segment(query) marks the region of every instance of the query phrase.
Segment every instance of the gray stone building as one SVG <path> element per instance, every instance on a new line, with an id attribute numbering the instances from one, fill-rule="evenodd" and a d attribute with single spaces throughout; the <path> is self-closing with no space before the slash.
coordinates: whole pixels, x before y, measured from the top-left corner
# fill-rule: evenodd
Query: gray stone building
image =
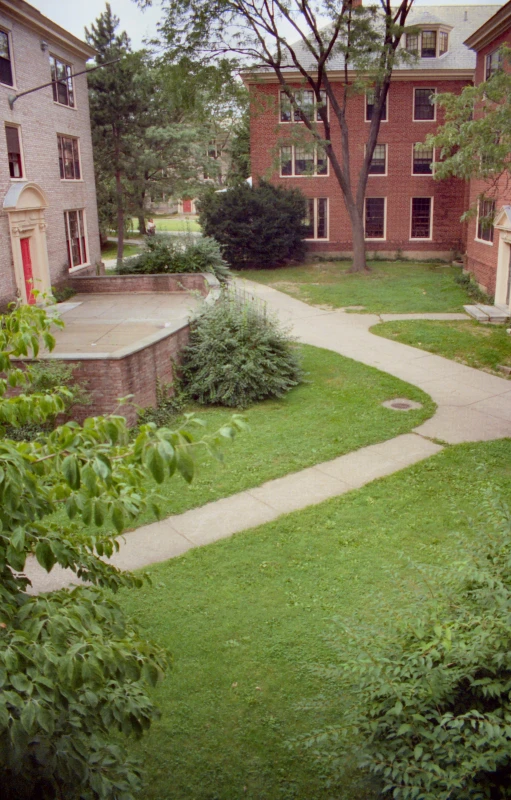
<path id="1" fill-rule="evenodd" d="M 0 129 L 0 306 L 19 296 L 23 302 L 33 303 L 39 297 L 32 292 L 49 293 L 52 285 L 62 283 L 70 274 L 94 272 L 100 259 L 100 248 L 86 75 L 73 76 L 85 69 L 87 60 L 94 55 L 94 49 L 66 31 L 23 0 L 0 0 L 0 102 L 2 131 Z M 12 101 L 16 95 L 44 84 L 50 84 L 45 87 Z"/>

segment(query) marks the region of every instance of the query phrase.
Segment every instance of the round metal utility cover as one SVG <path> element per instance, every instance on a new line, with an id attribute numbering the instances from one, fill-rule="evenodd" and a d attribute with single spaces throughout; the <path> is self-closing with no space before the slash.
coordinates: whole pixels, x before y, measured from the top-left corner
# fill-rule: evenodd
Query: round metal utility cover
<path id="1" fill-rule="evenodd" d="M 404 411 L 408 411 L 422 408 L 422 404 L 410 400 L 406 398 L 396 398 L 386 401 L 381 404 L 385 407 L 393 410 Z"/>

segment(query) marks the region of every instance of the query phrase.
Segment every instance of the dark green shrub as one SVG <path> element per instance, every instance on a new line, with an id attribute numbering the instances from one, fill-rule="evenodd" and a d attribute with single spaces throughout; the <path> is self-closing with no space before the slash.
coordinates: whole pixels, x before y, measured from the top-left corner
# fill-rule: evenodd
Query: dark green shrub
<path id="1" fill-rule="evenodd" d="M 404 621 L 394 632 L 349 632 L 344 643 L 337 642 L 342 664 L 320 672 L 343 688 L 350 684 L 357 701 L 336 730 L 325 731 L 308 739 L 308 745 L 319 745 L 319 752 L 339 766 L 339 753 L 355 749 L 362 765 L 382 781 L 380 796 L 406 800 L 474 800 L 510 798 L 511 790 L 511 509 L 501 502 L 487 502 L 483 523 L 475 529 L 473 542 L 459 541 L 464 560 L 434 574 L 435 582 L 428 581 L 428 588 L 436 597 L 424 600 L 425 612 L 421 619 Z M 360 653 L 353 659 L 353 647 Z"/>
<path id="2" fill-rule="evenodd" d="M 224 291 L 223 296 L 214 306 L 206 306 L 192 323 L 189 344 L 184 350 L 182 372 L 184 386 L 190 397 L 203 404 L 219 404 L 232 407 L 244 408 L 251 403 L 271 397 L 280 397 L 302 380 L 302 372 L 297 353 L 287 333 L 281 329 L 277 320 L 268 314 L 265 307 L 248 298 L 230 291 Z"/>
<path id="3" fill-rule="evenodd" d="M 125 259 L 122 266 L 115 270 L 120 274 L 157 274 L 210 272 L 222 283 L 226 283 L 231 275 L 227 264 L 223 258 L 218 243 L 213 239 L 206 237 L 178 236 L 174 237 L 161 235 L 147 238 L 145 250 L 139 255 L 129 259 Z"/>
<path id="4" fill-rule="evenodd" d="M 461 273 L 454 275 L 455 282 L 463 288 L 467 293 L 467 295 L 477 303 L 492 304 L 493 302 L 493 298 L 483 291 L 480 288 L 470 273 L 459 272 Z"/>
<path id="5" fill-rule="evenodd" d="M 61 286 L 53 286 L 51 292 L 56 302 L 59 303 L 65 302 L 71 298 L 76 294 L 76 290 L 69 286 L 65 285 Z"/>
<path id="6" fill-rule="evenodd" d="M 202 197 L 199 204 L 200 222 L 205 235 L 213 237 L 219 242 L 224 256 L 231 267 L 236 269 L 257 268 L 272 268 L 288 261 L 302 259 L 305 253 L 304 237 L 307 233 L 303 223 L 306 211 L 306 200 L 298 189 L 288 189 L 262 182 L 254 188 L 244 183 L 221 193 L 209 192 Z"/>

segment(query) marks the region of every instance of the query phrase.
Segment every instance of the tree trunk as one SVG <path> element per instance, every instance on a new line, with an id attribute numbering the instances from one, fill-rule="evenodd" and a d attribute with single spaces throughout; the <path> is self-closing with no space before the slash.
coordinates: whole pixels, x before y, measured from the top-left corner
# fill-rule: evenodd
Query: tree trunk
<path id="1" fill-rule="evenodd" d="M 147 232 L 145 224 L 145 218 L 143 214 L 138 215 L 139 234 L 141 235 L 145 235 L 148 233 Z"/>
<path id="2" fill-rule="evenodd" d="M 353 273 L 370 271 L 366 261 L 366 249 L 364 225 L 363 214 L 358 208 L 355 203 L 351 204 L 346 203 L 351 222 L 352 228 L 353 256 L 353 262 L 349 272 Z"/>
<path id="3" fill-rule="evenodd" d="M 117 216 L 117 233 L 118 237 L 117 250 L 117 267 L 122 266 L 124 245 L 124 214 L 123 195 L 121 174 L 120 170 L 117 170 L 115 175 L 116 183 Z"/>

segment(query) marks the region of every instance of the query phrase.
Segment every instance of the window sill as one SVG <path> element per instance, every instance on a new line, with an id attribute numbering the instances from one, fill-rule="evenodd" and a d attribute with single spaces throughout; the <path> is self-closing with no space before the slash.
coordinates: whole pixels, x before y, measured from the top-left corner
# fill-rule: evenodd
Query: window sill
<path id="1" fill-rule="evenodd" d="M 388 177 L 388 173 L 386 172 L 384 173 L 368 173 L 368 178 L 379 178 Z"/>
<path id="2" fill-rule="evenodd" d="M 68 268 L 68 273 L 71 274 L 75 273 L 82 270 L 86 268 L 89 268 L 93 265 L 89 262 L 87 263 L 78 265 L 69 269 Z"/>
<path id="3" fill-rule="evenodd" d="M 72 111 L 76 111 L 78 110 L 76 106 L 77 105 L 73 106 L 66 104 L 62 104 L 57 101 L 53 100 L 53 105 L 54 105 L 60 108 L 66 108 Z"/>
<path id="4" fill-rule="evenodd" d="M 414 242 L 420 241 L 425 242 L 429 242 L 433 241 L 433 237 L 410 237 L 409 241 Z"/>
<path id="5" fill-rule="evenodd" d="M 412 172 L 411 175 L 413 177 L 418 177 L 433 178 L 433 173 L 416 173 Z"/>
<path id="6" fill-rule="evenodd" d="M 482 244 L 492 246 L 494 245 L 494 242 L 492 241 L 483 240 L 476 237 L 474 237 L 474 242 Z"/>
<path id="7" fill-rule="evenodd" d="M 375 241 L 382 242 L 386 241 L 386 237 L 380 238 L 369 238 L 365 237 L 364 241 L 369 241 L 367 242 Z"/>
<path id="8" fill-rule="evenodd" d="M 83 178 L 77 179 L 69 179 L 61 178 L 61 183 L 68 183 L 73 184 L 80 183 L 84 183 L 84 179 Z"/>
<path id="9" fill-rule="evenodd" d="M 8 89 L 16 93 L 18 90 L 16 86 L 3 83 L 0 82 L 0 87 L 3 87 Z"/>
<path id="10" fill-rule="evenodd" d="M 436 116 L 435 118 L 429 119 L 417 119 L 413 118 L 412 122 L 427 123 L 432 123 L 436 122 Z"/>
<path id="11" fill-rule="evenodd" d="M 16 178 L 11 177 L 8 179 L 12 182 L 26 182 L 28 179 L 24 177 Z"/>
<path id="12" fill-rule="evenodd" d="M 309 175 L 281 175 L 278 177 L 285 179 L 293 178 L 297 179 L 316 178 L 328 178 L 330 174 L 311 174 Z"/>
<path id="13" fill-rule="evenodd" d="M 311 242 L 324 242 L 326 243 L 330 241 L 329 238 L 305 238 L 304 241 Z"/>
<path id="14" fill-rule="evenodd" d="M 381 123 L 386 122 L 388 122 L 388 119 L 384 119 L 380 120 Z M 370 123 L 372 120 L 366 118 L 365 121 L 366 123 Z"/>

